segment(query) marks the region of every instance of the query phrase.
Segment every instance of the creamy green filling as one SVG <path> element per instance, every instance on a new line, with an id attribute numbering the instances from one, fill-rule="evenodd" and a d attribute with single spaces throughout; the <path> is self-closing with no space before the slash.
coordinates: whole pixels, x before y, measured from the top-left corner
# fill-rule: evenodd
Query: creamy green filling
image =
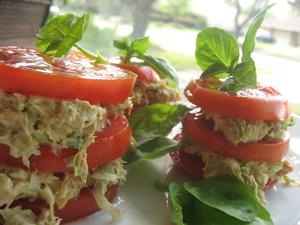
<path id="1" fill-rule="evenodd" d="M 230 158 L 221 156 L 205 150 L 200 147 L 195 145 L 194 145 L 184 147 L 184 150 L 189 153 L 196 154 L 201 158 L 204 164 L 203 173 L 205 178 L 206 177 L 224 175 L 232 176 L 237 178 L 242 182 L 251 186 L 255 189 L 257 199 L 264 203 L 266 202 L 265 198 L 264 189 L 269 180 L 273 180 L 278 181 L 285 175 L 292 171 L 293 167 L 288 161 L 284 161 L 272 163 L 256 162 L 243 162 Z"/>
<path id="2" fill-rule="evenodd" d="M 292 119 L 287 120 L 283 121 L 248 121 L 241 119 L 231 118 L 223 116 L 219 114 L 210 113 L 204 112 L 203 115 L 206 120 L 212 120 L 214 125 L 214 130 L 223 134 L 230 142 L 234 144 L 251 142 L 252 141 L 258 141 L 263 139 L 274 138 L 283 139 L 286 131 L 288 127 L 292 125 Z"/>
<path id="3" fill-rule="evenodd" d="M 0 219 L 4 225 L 30 224 L 53 225 L 58 225 L 61 220 L 54 215 L 54 204 L 59 208 L 63 208 L 68 201 L 77 196 L 82 188 L 87 187 L 91 187 L 99 207 L 108 212 L 115 218 L 120 216 L 120 211 L 108 202 L 105 195 L 108 186 L 119 184 L 123 184 L 125 180 L 126 172 L 123 167 L 123 162 L 121 159 L 117 159 L 98 169 L 91 170 L 85 183 L 82 179 L 71 174 L 67 174 L 62 178 L 58 178 L 52 174 L 40 173 L 36 172 L 32 173 L 19 169 L 2 166 L 0 168 L 0 207 L 5 207 L 0 210 Z M 23 210 L 19 207 L 10 208 L 12 202 L 21 198 L 26 198 L 35 199 L 39 198 L 45 200 L 49 206 L 49 208 L 44 209 L 41 215 L 35 215 L 29 210 Z M 17 213 L 16 216 L 12 214 Z"/>
<path id="4" fill-rule="evenodd" d="M 147 85 L 137 84 L 135 85 L 132 96 L 132 101 L 134 105 L 140 105 L 142 106 L 155 103 L 165 103 L 172 102 L 180 100 L 180 96 L 179 92 L 175 89 L 171 88 L 169 84 L 171 82 L 167 79 L 161 79 L 163 80 L 152 82 Z"/>

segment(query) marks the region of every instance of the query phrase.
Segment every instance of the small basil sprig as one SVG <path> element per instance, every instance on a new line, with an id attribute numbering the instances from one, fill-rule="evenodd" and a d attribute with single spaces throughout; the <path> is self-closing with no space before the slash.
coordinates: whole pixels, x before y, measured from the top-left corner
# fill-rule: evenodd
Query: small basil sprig
<path id="1" fill-rule="evenodd" d="M 257 15 L 251 23 L 247 32 L 245 38 L 242 48 L 242 55 L 240 64 L 239 62 L 239 49 L 237 41 L 235 37 L 229 33 L 219 28 L 206 28 L 199 33 L 197 37 L 195 55 L 197 63 L 203 71 L 200 77 L 206 78 L 211 77 L 222 78 L 226 78 L 223 84 L 220 88 L 221 91 L 238 91 L 244 88 L 257 88 L 257 79 L 255 63 L 251 57 L 251 55 L 254 50 L 256 33 L 264 20 L 267 10 L 271 8 L 274 5 L 266 5 Z"/>
<path id="2" fill-rule="evenodd" d="M 81 17 L 68 13 L 68 14 L 60 15 L 55 17 L 45 24 L 39 31 L 37 35 L 36 44 L 36 48 L 42 53 L 49 56 L 56 57 L 62 57 L 68 54 L 68 53 L 72 47 L 76 48 L 88 57 L 94 59 L 96 63 L 105 63 L 109 62 L 97 51 L 97 55 L 85 49 L 80 45 L 78 43 L 82 38 L 85 31 L 86 31 L 89 21 L 89 15 L 84 13 Z"/>
<path id="3" fill-rule="evenodd" d="M 131 60 L 133 58 L 137 58 L 141 60 L 143 65 L 149 66 L 155 70 L 161 78 L 166 78 L 170 80 L 172 88 L 178 87 L 178 76 L 176 71 L 174 67 L 165 59 L 157 57 L 147 54 L 150 44 L 149 37 L 141 37 L 143 38 L 138 38 L 131 41 L 127 38 L 122 39 L 113 41 L 113 45 L 119 50 L 119 54 L 123 63 L 132 63 Z"/>
<path id="4" fill-rule="evenodd" d="M 273 225 L 273 223 L 269 213 L 256 199 L 252 188 L 247 185 L 242 183 L 234 178 L 221 176 L 219 177 L 215 177 L 207 178 L 197 184 L 187 183 L 170 183 L 168 192 L 169 192 L 173 210 L 171 217 L 172 222 L 177 225 L 258 225 Z"/>
<path id="5" fill-rule="evenodd" d="M 123 63 L 129 63 L 131 58 L 133 57 L 137 57 L 138 58 L 142 56 L 148 50 L 150 45 L 149 38 L 150 37 L 140 37 L 142 38 L 138 38 L 131 41 L 127 38 L 122 39 L 113 41 L 113 45 L 118 49 L 119 49 L 119 53 L 121 57 Z"/>
<path id="6" fill-rule="evenodd" d="M 178 150 L 180 145 L 178 141 L 166 137 L 171 131 L 182 119 L 185 114 L 189 109 L 189 108 L 183 105 L 173 105 L 167 104 L 158 103 L 150 105 L 141 108 L 132 114 L 129 118 L 129 123 L 131 128 L 133 132 L 133 136 L 136 142 L 134 146 L 130 149 L 125 157 L 125 161 L 130 162 L 146 159 L 152 159 L 157 158 L 166 154 L 170 152 Z"/>

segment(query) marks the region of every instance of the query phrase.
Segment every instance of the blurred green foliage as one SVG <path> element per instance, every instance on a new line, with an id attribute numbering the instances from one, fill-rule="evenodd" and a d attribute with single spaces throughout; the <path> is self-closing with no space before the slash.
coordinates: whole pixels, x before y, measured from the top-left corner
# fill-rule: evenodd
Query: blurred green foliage
<path id="1" fill-rule="evenodd" d="M 293 113 L 298 114 L 296 115 L 300 116 L 300 104 L 290 104 L 291 109 Z"/>
<path id="2" fill-rule="evenodd" d="M 158 10 L 163 13 L 170 16 L 180 17 L 187 16 L 191 16 L 192 14 L 193 13 L 189 10 L 189 6 L 190 0 L 169 0 L 159 5 Z"/>
<path id="3" fill-rule="evenodd" d="M 89 25 L 87 30 L 83 38 L 79 43 L 89 50 L 95 52 L 96 49 L 98 49 L 102 55 L 107 56 L 111 56 L 117 53 L 117 51 L 113 46 L 112 41 L 115 36 L 115 29 L 113 28 L 108 27 L 104 28 L 100 28 L 93 23 L 91 22 Z"/>

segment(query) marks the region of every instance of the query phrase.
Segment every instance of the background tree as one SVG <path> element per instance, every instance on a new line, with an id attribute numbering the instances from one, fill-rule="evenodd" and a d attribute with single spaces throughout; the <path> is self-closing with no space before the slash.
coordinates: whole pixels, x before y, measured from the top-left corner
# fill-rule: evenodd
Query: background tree
<path id="1" fill-rule="evenodd" d="M 229 0 L 228 3 L 234 6 L 236 10 L 236 12 L 234 18 L 234 34 L 237 38 L 238 37 L 242 34 L 243 29 L 247 26 L 250 21 L 260 10 L 268 1 L 269 0 L 254 0 L 250 2 L 252 2 L 251 5 L 243 10 L 240 0 Z"/>
<path id="2" fill-rule="evenodd" d="M 133 14 L 134 18 L 133 25 L 133 30 L 130 36 L 134 38 L 137 37 L 145 36 L 146 31 L 149 23 L 150 18 L 150 14 L 153 8 L 153 6 L 156 0 L 136 0 L 136 1 Z"/>

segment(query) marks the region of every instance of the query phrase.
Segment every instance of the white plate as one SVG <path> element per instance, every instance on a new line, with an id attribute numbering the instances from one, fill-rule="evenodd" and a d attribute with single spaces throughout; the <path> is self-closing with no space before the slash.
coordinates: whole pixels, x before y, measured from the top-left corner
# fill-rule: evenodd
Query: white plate
<path id="1" fill-rule="evenodd" d="M 137 163 L 130 168 L 125 186 L 122 187 L 119 195 L 118 206 L 124 213 L 122 220 L 116 221 L 112 221 L 109 215 L 105 213 L 97 213 L 85 219 L 69 224 L 70 225 L 171 225 L 169 218 L 170 213 L 167 207 L 167 200 L 164 194 L 154 189 L 153 184 L 157 179 L 176 176 L 177 179 L 182 179 L 171 167 L 170 157 L 166 156 L 157 160 Z M 276 225 L 300 225 L 300 188 L 296 187 L 288 186 L 284 184 L 279 184 L 267 192 L 268 206 L 275 224 Z M 296 164 L 296 168 L 292 175 L 292 177 L 300 180 L 300 118 L 297 118 L 297 122 L 295 126 L 290 129 L 292 138 L 291 143 L 291 148 L 290 152 L 292 157 Z"/>

